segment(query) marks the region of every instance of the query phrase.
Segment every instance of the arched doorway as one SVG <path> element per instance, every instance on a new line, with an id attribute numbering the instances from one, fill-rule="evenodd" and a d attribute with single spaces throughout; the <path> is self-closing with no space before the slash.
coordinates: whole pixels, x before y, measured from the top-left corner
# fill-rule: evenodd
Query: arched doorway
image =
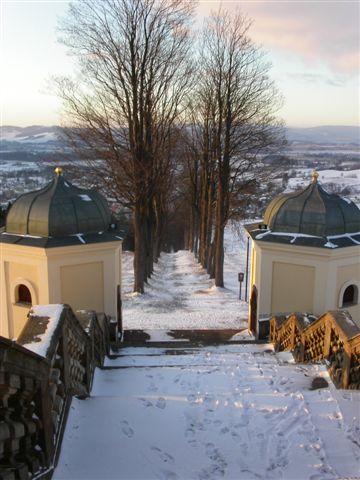
<path id="1" fill-rule="evenodd" d="M 254 284 L 251 291 L 250 301 L 250 305 L 249 326 L 249 330 L 255 335 L 257 331 L 257 300 L 258 294 L 257 289 L 255 285 Z"/>

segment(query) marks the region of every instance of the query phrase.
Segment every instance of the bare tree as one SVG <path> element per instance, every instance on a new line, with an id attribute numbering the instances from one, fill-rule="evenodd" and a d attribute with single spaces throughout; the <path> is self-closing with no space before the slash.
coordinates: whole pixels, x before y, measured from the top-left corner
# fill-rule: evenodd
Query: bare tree
<path id="1" fill-rule="evenodd" d="M 63 41 L 77 59 L 80 69 L 77 80 L 57 79 L 59 96 L 63 99 L 66 125 L 65 131 L 67 139 L 74 150 L 89 163 L 92 172 L 100 181 L 106 190 L 124 206 L 131 208 L 133 215 L 135 243 L 134 264 L 135 281 L 134 291 L 143 293 L 144 283 L 151 274 L 154 257 L 160 253 L 161 221 L 167 191 L 170 187 L 173 151 L 176 147 L 177 131 L 183 121 L 183 103 L 188 91 L 191 68 L 189 61 L 190 41 L 189 28 L 194 4 L 189 0 L 104 0 L 100 1 L 82 0 L 71 4 L 69 14 L 62 27 Z"/>
<path id="2" fill-rule="evenodd" d="M 221 9 L 217 13 L 213 13 L 206 23 L 203 34 L 203 44 L 200 68 L 199 85 L 197 91 L 197 107 L 201 115 L 200 123 L 203 134 L 202 151 L 208 165 L 213 165 L 214 179 L 211 175 L 202 182 L 207 185 L 208 192 L 207 200 L 211 202 L 211 188 L 215 189 L 214 229 L 211 224 L 212 213 L 210 206 L 206 211 L 205 202 L 202 202 L 208 228 L 214 231 L 211 241 L 213 245 L 213 267 L 216 286 L 224 286 L 223 270 L 224 254 L 224 230 L 234 208 L 238 208 L 240 196 L 250 191 L 265 175 L 269 175 L 269 168 L 265 167 L 264 158 L 271 153 L 277 151 L 284 143 L 282 125 L 276 118 L 276 113 L 281 104 L 281 98 L 269 76 L 270 65 L 265 61 L 264 52 L 253 43 L 248 34 L 251 22 L 241 13 L 232 14 Z M 200 256 L 201 262 L 209 268 L 209 259 Z M 212 235 L 208 230 L 207 235 Z"/>

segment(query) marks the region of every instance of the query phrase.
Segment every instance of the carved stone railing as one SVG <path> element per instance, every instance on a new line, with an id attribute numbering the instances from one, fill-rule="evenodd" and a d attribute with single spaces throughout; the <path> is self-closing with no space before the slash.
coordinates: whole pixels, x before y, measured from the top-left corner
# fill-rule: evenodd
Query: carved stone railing
<path id="1" fill-rule="evenodd" d="M 295 360 L 299 362 L 316 362 L 325 360 L 330 374 L 333 381 L 338 388 L 360 389 L 360 329 L 347 311 L 330 311 L 317 318 L 297 313 L 292 314 L 287 317 L 281 316 L 275 316 L 270 319 L 270 340 L 277 351 L 288 350 L 293 351 Z"/>
<path id="2" fill-rule="evenodd" d="M 0 336 L 0 399 L 1 403 L 0 418 L 0 479 L 21 479 L 49 477 L 55 465 L 72 396 L 76 395 L 82 397 L 89 395 L 95 367 L 103 365 L 104 357 L 109 349 L 109 337 L 108 320 L 105 315 L 97 315 L 93 312 L 79 312 L 78 319 L 68 305 L 34 307 L 30 312 L 28 320 L 16 343 Z"/>

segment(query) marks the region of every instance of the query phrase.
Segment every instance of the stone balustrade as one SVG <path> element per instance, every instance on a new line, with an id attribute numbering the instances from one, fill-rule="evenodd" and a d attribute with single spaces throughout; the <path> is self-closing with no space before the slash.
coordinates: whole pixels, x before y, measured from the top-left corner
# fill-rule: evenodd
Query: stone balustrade
<path id="1" fill-rule="evenodd" d="M 299 313 L 294 313 L 288 316 L 275 316 L 270 319 L 270 339 L 277 351 L 292 350 L 297 362 L 311 362 L 326 361 L 331 378 L 338 388 L 360 389 L 360 329 L 347 311 L 330 311 L 317 318 Z"/>
<path id="2" fill-rule="evenodd" d="M 97 315 L 93 312 L 79 312 L 76 316 L 68 305 L 59 305 L 57 310 L 60 314 L 55 318 L 42 314 L 40 317 L 35 307 L 30 311 L 28 320 L 16 343 L 0 336 L 0 399 L 1 403 L 0 422 L 0 479 L 8 480 L 50 477 L 57 458 L 72 396 L 76 395 L 82 397 L 89 396 L 95 367 L 103 365 L 104 357 L 110 351 L 109 324 L 106 315 Z"/>

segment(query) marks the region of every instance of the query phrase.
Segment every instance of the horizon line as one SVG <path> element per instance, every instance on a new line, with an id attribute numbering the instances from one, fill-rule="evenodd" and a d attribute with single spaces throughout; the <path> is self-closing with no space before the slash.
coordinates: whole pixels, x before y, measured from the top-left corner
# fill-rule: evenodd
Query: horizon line
<path id="1" fill-rule="evenodd" d="M 318 128 L 341 127 L 360 128 L 360 123 L 358 124 L 323 124 L 301 125 L 284 125 L 284 128 Z M 0 125 L 0 128 L 26 128 L 35 127 L 62 128 L 62 125 L 52 124 L 45 124 L 36 123 L 32 124 L 24 125 L 20 125 L 8 124 Z"/>

